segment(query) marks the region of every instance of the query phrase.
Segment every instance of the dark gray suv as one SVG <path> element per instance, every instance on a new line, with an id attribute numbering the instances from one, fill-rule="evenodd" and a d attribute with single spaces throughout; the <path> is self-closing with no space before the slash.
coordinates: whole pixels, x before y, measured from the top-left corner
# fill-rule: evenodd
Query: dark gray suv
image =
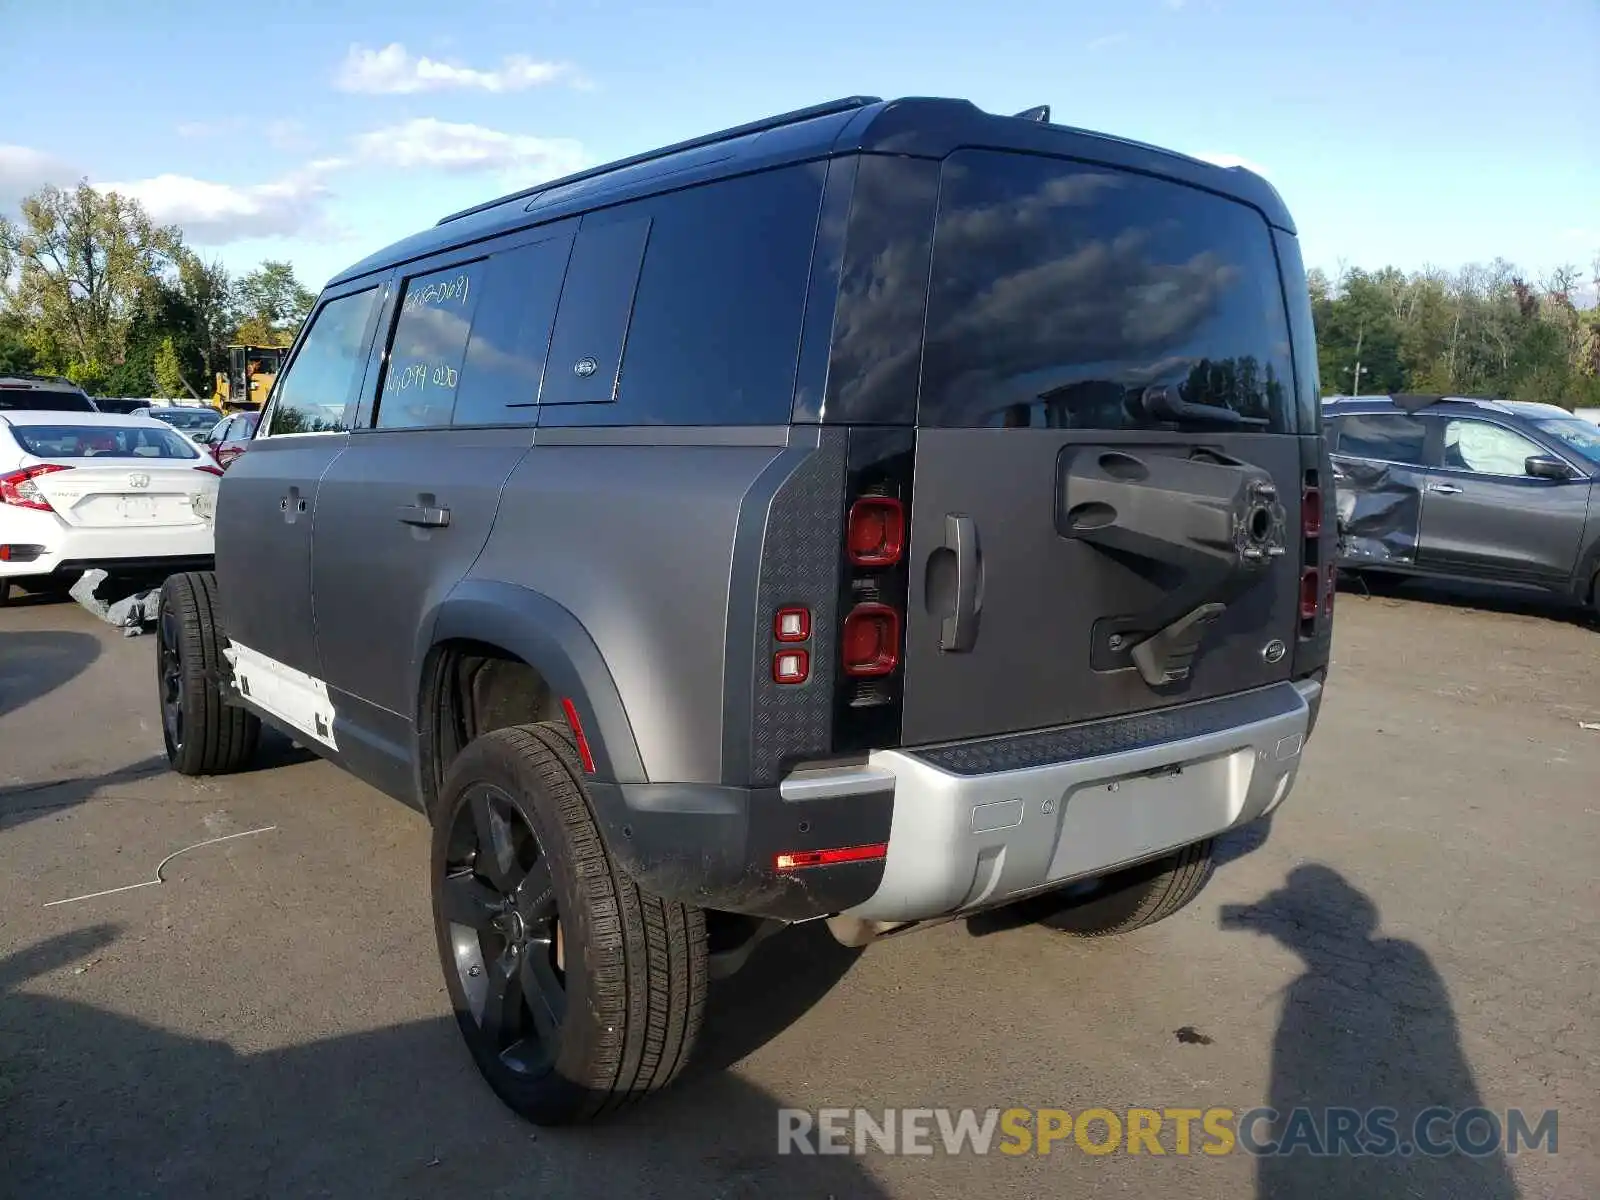
<path id="1" fill-rule="evenodd" d="M 1600 559 L 1600 507 L 1594 481 L 1600 476 L 1600 426 L 1552 405 L 1432 395 L 1329 398 L 1323 406 L 1341 524 L 1340 567 L 1370 577 L 1410 576 L 1483 583 L 1542 592 L 1594 608 Z"/>
<path id="2" fill-rule="evenodd" d="M 266 721 L 430 818 L 437 943 L 460 1026 L 479 1068 L 506 1103 L 540 1123 L 587 1119 L 666 1084 L 689 1059 L 711 976 L 733 969 L 774 928 L 820 918 L 847 944 L 1020 901 L 1050 926 L 1079 935 L 1114 934 L 1174 913 L 1205 884 L 1215 836 L 1267 814 L 1289 793 L 1320 699 L 1332 625 L 1332 514 L 1307 290 L 1292 219 L 1259 176 L 1025 116 L 992 116 L 963 101 L 854 98 L 764 120 L 573 176 L 454 215 L 344 271 L 325 289 L 274 389 L 250 451 L 232 464 L 218 493 L 216 573 L 177 576 L 163 589 L 158 661 L 165 744 L 179 772 L 240 769 Z"/>

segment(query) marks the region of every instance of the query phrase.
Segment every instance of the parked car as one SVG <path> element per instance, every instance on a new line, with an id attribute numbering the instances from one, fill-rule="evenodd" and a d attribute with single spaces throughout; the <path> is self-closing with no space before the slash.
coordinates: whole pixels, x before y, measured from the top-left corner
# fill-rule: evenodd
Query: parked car
<path id="1" fill-rule="evenodd" d="M 1340 568 L 1372 577 L 1428 577 L 1542 592 L 1594 608 L 1600 559 L 1600 494 L 1593 489 L 1600 474 L 1600 427 L 1553 405 L 1434 395 L 1399 395 L 1329 399 L 1323 408 L 1342 524 Z"/>
<path id="2" fill-rule="evenodd" d="M 97 412 L 97 407 L 84 390 L 64 377 L 28 374 L 0 374 L 0 412 L 17 411 Z"/>
<path id="3" fill-rule="evenodd" d="M 261 413 L 257 410 L 232 414 L 218 423 L 199 440 L 224 470 L 236 458 L 246 450 L 258 427 Z"/>
<path id="4" fill-rule="evenodd" d="M 170 425 L 195 441 L 199 441 L 223 419 L 222 411 L 213 407 L 192 405 L 187 406 L 176 405 L 172 406 L 151 406 L 141 414 Z"/>
<path id="5" fill-rule="evenodd" d="M 113 397 L 95 397 L 94 401 L 96 408 L 103 412 L 128 415 L 146 411 L 152 407 L 152 401 L 147 398 Z"/>
<path id="6" fill-rule="evenodd" d="M 760 121 L 518 193 L 455 215 L 344 271 L 323 292 L 291 353 L 249 452 L 231 463 L 218 496 L 217 572 L 176 575 L 162 591 L 160 702 L 168 761 L 183 774 L 224 774 L 248 763 L 264 720 L 431 818 L 434 928 L 449 993 L 471 1056 L 502 1100 L 539 1123 L 589 1119 L 667 1084 L 691 1055 L 711 973 L 734 970 L 765 933 L 816 917 L 846 944 L 1027 899 L 1040 920 L 1074 935 L 1118 934 L 1174 913 L 1204 886 L 1217 834 L 1270 813 L 1289 793 L 1319 706 L 1332 626 L 1331 495 L 1319 422 L 1311 309 L 1293 222 L 1276 192 L 1257 175 L 1028 117 L 992 116 L 963 101 L 850 99 Z"/>
<path id="7" fill-rule="evenodd" d="M 4 410 L 0 412 L 0 604 L 6 600 L 12 583 L 38 584 L 71 577 L 96 566 L 113 573 L 148 573 L 209 567 L 213 560 L 212 512 L 220 470 L 188 440 L 171 428 L 138 416 L 56 411 Z"/>

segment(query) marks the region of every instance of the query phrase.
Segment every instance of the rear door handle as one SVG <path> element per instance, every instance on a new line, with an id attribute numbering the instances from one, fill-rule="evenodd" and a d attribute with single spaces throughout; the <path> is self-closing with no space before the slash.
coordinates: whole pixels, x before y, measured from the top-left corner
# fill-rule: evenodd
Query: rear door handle
<path id="1" fill-rule="evenodd" d="M 942 619 L 940 645 L 945 652 L 969 652 L 974 646 L 978 631 L 980 585 L 980 569 L 976 523 L 973 518 L 965 515 L 946 514 L 943 548 L 954 553 L 956 565 L 955 600 L 952 613 Z"/>
<path id="2" fill-rule="evenodd" d="M 403 523 L 413 526 L 427 528 L 443 528 L 450 524 L 450 510 L 443 506 L 419 505 L 403 505 L 397 509 L 397 519 Z"/>
<path id="3" fill-rule="evenodd" d="M 1457 486 L 1449 484 L 1428 484 L 1426 490 L 1431 493 L 1445 495 L 1453 495 L 1461 493 L 1462 489 Z"/>

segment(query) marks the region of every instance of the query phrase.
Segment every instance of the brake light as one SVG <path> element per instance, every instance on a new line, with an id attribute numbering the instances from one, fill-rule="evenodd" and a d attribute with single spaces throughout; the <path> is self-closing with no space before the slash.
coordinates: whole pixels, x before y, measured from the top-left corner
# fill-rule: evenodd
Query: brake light
<path id="1" fill-rule="evenodd" d="M 0 476 L 0 503 L 46 512 L 54 512 L 53 508 L 34 481 L 43 476 L 72 468 L 62 464 L 40 464 Z"/>
<path id="2" fill-rule="evenodd" d="M 1322 525 L 1322 506 L 1320 490 L 1317 486 L 1309 484 L 1304 487 L 1302 494 L 1302 518 L 1303 536 L 1308 539 L 1315 539 L 1320 537 Z"/>
<path id="3" fill-rule="evenodd" d="M 877 677 L 889 674 L 897 666 L 900 635 L 900 617 L 895 609 L 880 603 L 864 603 L 856 606 L 846 617 L 841 635 L 843 666 L 846 674 L 855 677 Z"/>
<path id="4" fill-rule="evenodd" d="M 872 496 L 859 499 L 851 506 L 848 519 L 847 545 L 850 561 L 856 566 L 889 566 L 898 562 L 904 550 L 905 538 L 905 512 L 900 500 L 890 497 Z"/>
<path id="5" fill-rule="evenodd" d="M 215 476 L 220 477 L 225 473 L 219 466 L 211 464 L 199 464 L 193 469 Z"/>
<path id="6" fill-rule="evenodd" d="M 1304 621 L 1315 621 L 1322 601 L 1322 591 L 1321 574 L 1316 567 L 1307 567 L 1302 570 L 1300 593 L 1299 616 Z"/>
<path id="7" fill-rule="evenodd" d="M 776 854 L 775 869 L 781 873 L 804 868 L 885 859 L 887 854 L 887 843 L 880 843 L 824 850 L 798 851 Z"/>

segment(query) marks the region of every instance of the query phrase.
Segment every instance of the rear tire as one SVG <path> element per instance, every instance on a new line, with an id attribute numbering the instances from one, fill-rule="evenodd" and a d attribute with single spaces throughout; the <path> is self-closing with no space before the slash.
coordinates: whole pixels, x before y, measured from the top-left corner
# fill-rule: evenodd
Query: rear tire
<path id="1" fill-rule="evenodd" d="M 1039 923 L 1055 930 L 1080 937 L 1101 937 L 1126 933 L 1171 916 L 1195 898 L 1210 879 L 1213 867 L 1213 839 L 1184 847 L 1171 855 L 1121 871 L 1099 880 L 1088 894 L 1063 893 L 1061 906 L 1039 917 Z"/>
<path id="2" fill-rule="evenodd" d="M 216 579 L 210 571 L 170 576 L 161 587 L 157 624 L 157 684 L 161 703 L 163 736 L 168 762 L 177 773 L 191 776 L 235 773 L 249 763 L 259 744 L 261 722 L 252 712 L 225 703 L 221 679 L 228 666 L 222 650 L 227 644 L 218 613 Z"/>
<path id="3" fill-rule="evenodd" d="M 447 774 L 436 811 L 430 871 L 438 946 L 452 1005 L 470 1053 L 490 1087 L 512 1110 L 538 1125 L 559 1125 L 593 1120 L 668 1085 L 688 1062 L 702 1023 L 707 987 L 707 943 L 703 911 L 643 893 L 607 854 L 582 787 L 583 772 L 568 732 L 554 722 L 504 728 L 479 737 L 461 752 Z"/>

